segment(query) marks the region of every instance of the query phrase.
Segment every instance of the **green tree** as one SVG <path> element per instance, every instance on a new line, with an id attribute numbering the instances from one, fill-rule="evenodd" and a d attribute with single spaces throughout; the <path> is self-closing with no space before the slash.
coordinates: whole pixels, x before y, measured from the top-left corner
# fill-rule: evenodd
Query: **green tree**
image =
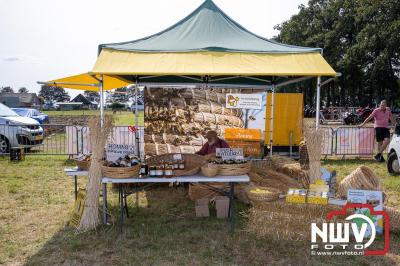
<path id="1" fill-rule="evenodd" d="M 3 86 L 0 90 L 0 93 L 14 93 L 14 91 L 12 87 L 8 86 L 4 87 Z"/>
<path id="2" fill-rule="evenodd" d="M 281 42 L 296 45 L 323 48 L 323 54 L 325 58 L 337 72 L 341 72 L 342 76 L 337 82 L 326 87 L 322 91 L 322 96 L 325 101 L 343 105 L 349 104 L 354 105 L 364 105 L 379 101 L 382 98 L 393 99 L 398 98 L 400 69 L 400 0 L 310 0 L 307 6 L 301 5 L 297 14 L 276 27 L 280 32 L 276 39 Z M 309 81 L 298 85 L 306 94 L 306 99 L 309 104 L 314 97 L 315 81 Z"/>
<path id="3" fill-rule="evenodd" d="M 41 97 L 46 101 L 51 102 L 66 102 L 70 100 L 70 97 L 64 88 L 55 86 L 47 85 L 42 85 L 40 90 L 39 95 Z"/>
<path id="4" fill-rule="evenodd" d="M 21 87 L 18 89 L 18 93 L 28 93 L 28 89 L 25 87 Z"/>
<path id="5" fill-rule="evenodd" d="M 93 102 L 93 101 L 98 102 L 100 102 L 100 94 L 98 92 L 94 91 L 86 91 L 88 90 L 84 91 L 84 96 L 89 100 Z"/>

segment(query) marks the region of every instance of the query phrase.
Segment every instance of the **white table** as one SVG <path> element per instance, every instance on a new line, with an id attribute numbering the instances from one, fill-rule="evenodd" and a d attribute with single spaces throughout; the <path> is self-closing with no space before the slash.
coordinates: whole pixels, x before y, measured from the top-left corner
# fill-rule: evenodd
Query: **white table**
<path id="1" fill-rule="evenodd" d="M 68 176 L 73 176 L 74 178 L 74 187 L 75 199 L 76 201 L 78 191 L 77 176 L 86 176 L 88 175 L 88 171 L 84 170 L 79 170 L 78 167 L 73 167 L 75 168 L 68 168 L 64 169 L 65 174 Z"/>
<path id="2" fill-rule="evenodd" d="M 217 176 L 212 178 L 199 175 L 195 175 L 193 176 L 187 176 L 168 178 L 138 178 L 118 179 L 106 177 L 103 177 L 102 181 L 103 185 L 103 220 L 104 224 L 107 224 L 107 184 L 126 184 L 135 183 L 148 184 L 141 187 L 135 188 L 133 193 L 137 193 L 139 191 L 144 189 L 150 185 L 158 183 L 207 183 L 212 182 L 225 183 L 229 183 L 230 187 L 229 194 L 222 190 L 221 192 L 229 197 L 229 213 L 231 232 L 234 232 L 235 215 L 234 210 L 234 184 L 244 182 L 249 182 L 250 180 L 248 175 L 232 176 Z M 120 215 L 120 230 L 122 231 L 124 215 L 124 208 L 126 209 L 126 213 L 128 217 L 126 198 L 129 194 L 125 190 L 124 186 L 118 186 L 119 193 Z"/>
<path id="3" fill-rule="evenodd" d="M 133 193 L 140 191 L 151 185 L 159 183 L 207 183 L 211 182 L 224 183 L 229 183 L 230 187 L 229 193 L 221 192 L 229 197 L 229 215 L 232 233 L 234 230 L 234 224 L 235 220 L 234 213 L 234 185 L 237 183 L 249 182 L 250 180 L 248 175 L 232 176 L 226 176 L 206 177 L 202 175 L 195 175 L 191 176 L 187 176 L 167 178 L 134 178 L 120 179 L 105 177 L 102 178 L 102 194 L 103 198 L 102 202 L 103 206 L 103 223 L 107 225 L 107 184 L 124 184 L 135 183 L 148 184 L 144 186 L 136 188 Z M 125 207 L 127 212 L 127 205 L 126 198 L 129 194 L 125 190 L 124 186 L 118 186 L 119 193 L 120 215 L 120 230 L 122 230 L 123 222 L 123 211 Z M 69 168 L 63 169 L 67 176 L 74 176 L 75 199 L 77 196 L 77 176 L 88 176 L 88 171 L 84 170 L 80 170 L 76 167 L 74 168 Z"/>

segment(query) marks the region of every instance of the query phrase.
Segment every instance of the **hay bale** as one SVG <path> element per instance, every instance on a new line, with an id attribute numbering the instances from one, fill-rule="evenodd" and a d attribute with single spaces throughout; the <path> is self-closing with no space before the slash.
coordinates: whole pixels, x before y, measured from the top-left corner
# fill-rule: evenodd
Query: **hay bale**
<path id="1" fill-rule="evenodd" d="M 400 212 L 398 209 L 391 207 L 385 207 L 384 210 L 389 216 L 390 222 L 390 231 L 393 232 L 400 232 Z"/>
<path id="2" fill-rule="evenodd" d="M 194 116 L 192 122 L 204 123 L 222 125 L 227 125 L 235 127 L 240 127 L 241 129 L 244 125 L 244 121 L 241 118 L 234 116 L 223 115 L 210 113 L 200 112 L 198 112 L 194 114 Z"/>
<path id="3" fill-rule="evenodd" d="M 371 169 L 366 166 L 360 166 L 350 174 L 341 181 L 338 188 L 338 197 L 343 198 L 347 198 L 347 193 L 349 189 L 373 190 L 382 190 L 380 179 Z"/>
<path id="4" fill-rule="evenodd" d="M 195 184 L 190 184 L 189 186 L 188 195 L 191 200 L 196 201 L 196 200 L 205 198 L 210 200 L 216 196 L 221 195 L 223 195 L 217 190 L 221 190 L 228 191 L 229 187 L 228 185 L 219 183 L 208 183 L 206 184 L 199 183 Z"/>
<path id="5" fill-rule="evenodd" d="M 222 195 L 222 193 L 218 190 L 222 190 L 228 192 L 230 188 L 228 184 L 214 183 L 199 183 L 197 184 L 189 184 L 188 196 L 191 200 L 195 201 L 199 199 L 206 198 L 210 200 L 217 196 Z M 235 186 L 235 191 L 234 193 L 236 198 L 246 204 L 250 204 L 250 200 L 248 198 L 246 192 L 246 188 L 250 185 L 246 183 L 242 183 L 244 184 L 239 184 Z"/>
<path id="6" fill-rule="evenodd" d="M 200 101 L 189 107 L 192 108 L 197 112 L 201 112 L 218 114 L 225 115 L 233 116 L 242 117 L 243 113 L 241 109 L 234 109 L 226 108 L 226 106 L 222 104 L 210 101 Z"/>
<path id="7" fill-rule="evenodd" d="M 295 179 L 292 178 L 284 174 L 278 172 L 271 169 L 266 168 L 261 171 L 251 171 L 249 174 L 250 180 L 255 184 L 260 186 L 276 188 L 285 193 L 290 189 L 288 188 L 299 188 L 303 187 L 301 183 Z"/>
<path id="8" fill-rule="evenodd" d="M 292 159 L 287 157 L 281 156 L 273 156 L 269 159 L 271 159 L 271 164 L 274 170 L 278 172 L 283 173 L 297 180 L 302 183 L 302 187 L 307 188 L 309 187 L 310 182 L 308 173 L 302 169 L 299 163 Z"/>
<path id="9" fill-rule="evenodd" d="M 325 221 L 325 218 L 328 212 L 339 209 L 341 208 L 337 206 L 326 206 L 306 204 L 292 204 L 281 201 L 274 202 L 267 202 L 259 203 L 250 209 L 247 215 L 248 220 L 245 229 L 247 231 L 254 234 L 259 237 L 271 237 L 277 240 L 282 240 L 301 241 L 310 240 L 310 225 L 313 221 L 319 224 Z"/>
<path id="10" fill-rule="evenodd" d="M 170 153 L 194 153 L 200 150 L 202 146 L 181 145 L 176 146 L 174 145 L 169 144 L 149 143 L 145 143 L 145 154 L 148 156 L 160 155 Z"/>

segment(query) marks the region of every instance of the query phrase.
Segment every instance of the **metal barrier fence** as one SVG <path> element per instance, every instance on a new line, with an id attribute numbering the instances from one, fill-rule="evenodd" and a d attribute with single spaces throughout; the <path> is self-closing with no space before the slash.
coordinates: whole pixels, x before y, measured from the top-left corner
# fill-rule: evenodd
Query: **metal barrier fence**
<path id="1" fill-rule="evenodd" d="M 65 125 L 52 125 L 48 124 L 39 126 L 11 125 L 0 125 L 0 154 L 8 154 L 11 147 L 24 147 L 26 154 L 49 155 L 75 155 L 83 153 L 89 153 L 91 150 L 89 136 L 89 130 L 87 126 Z M 328 156 L 369 156 L 373 154 L 375 147 L 374 132 L 374 128 L 340 127 L 335 128 L 329 127 L 321 127 L 323 134 L 322 154 Z M 144 127 L 139 127 L 135 135 L 134 128 L 126 126 L 116 126 L 107 142 L 129 145 L 134 145 L 139 142 L 140 153 L 144 155 Z"/>
<path id="2" fill-rule="evenodd" d="M 327 127 L 323 127 L 324 130 L 331 132 L 324 139 L 324 147 L 329 146 L 329 148 L 323 150 L 323 154 L 329 156 L 329 155 L 342 156 L 370 156 L 374 153 L 375 147 L 375 135 L 374 128 L 367 127 L 363 128 L 355 127 L 339 127 L 335 128 Z"/>
<path id="3" fill-rule="evenodd" d="M 53 125 L 47 124 L 38 126 L 32 125 L 4 124 L 0 126 L 0 154 L 4 155 L 9 154 L 10 148 L 25 148 L 25 154 L 48 155 L 74 155 L 91 152 L 88 126 L 67 125 Z M 136 135 L 133 128 L 126 126 L 116 126 L 109 138 L 108 142 L 129 145 L 134 145 L 136 142 L 140 143 L 139 147 L 143 153 L 144 147 L 143 142 L 144 136 L 143 127 L 139 127 Z M 137 135 L 138 140 L 135 139 Z"/>

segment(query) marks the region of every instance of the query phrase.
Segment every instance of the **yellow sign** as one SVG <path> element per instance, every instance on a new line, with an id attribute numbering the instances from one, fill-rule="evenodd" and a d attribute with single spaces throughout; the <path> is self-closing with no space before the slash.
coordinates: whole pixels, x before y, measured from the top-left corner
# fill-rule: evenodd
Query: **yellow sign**
<path id="1" fill-rule="evenodd" d="M 74 208 L 72 216 L 70 223 L 75 227 L 78 228 L 80 224 L 81 217 L 83 213 L 86 196 L 86 189 L 79 189 L 77 196 L 77 198 L 74 205 Z"/>
<path id="2" fill-rule="evenodd" d="M 224 132 L 224 138 L 227 140 L 237 140 L 256 141 L 260 141 L 262 138 L 260 129 L 253 129 L 235 128 L 226 128 Z"/>

